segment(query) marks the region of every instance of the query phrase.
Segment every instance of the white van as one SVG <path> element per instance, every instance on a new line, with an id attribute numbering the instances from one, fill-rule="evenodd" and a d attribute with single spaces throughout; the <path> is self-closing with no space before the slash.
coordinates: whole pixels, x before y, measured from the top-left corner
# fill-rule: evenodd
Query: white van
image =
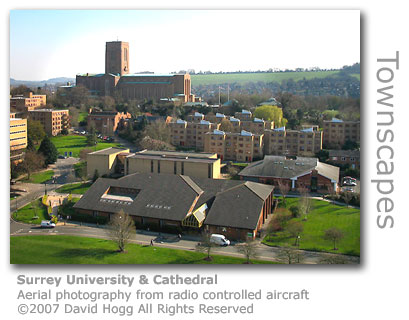
<path id="1" fill-rule="evenodd" d="M 220 246 L 226 246 L 230 245 L 230 240 L 227 239 L 224 235 L 216 234 L 212 234 L 210 238 L 210 242 Z"/>
<path id="2" fill-rule="evenodd" d="M 44 228 L 54 228 L 56 225 L 52 222 L 51 221 L 43 220 L 41 223 L 41 227 Z"/>

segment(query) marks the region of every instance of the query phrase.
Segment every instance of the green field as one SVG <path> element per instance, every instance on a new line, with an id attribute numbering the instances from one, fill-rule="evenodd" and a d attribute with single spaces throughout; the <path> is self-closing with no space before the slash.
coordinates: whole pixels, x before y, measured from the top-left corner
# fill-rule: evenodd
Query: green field
<path id="1" fill-rule="evenodd" d="M 127 253 L 117 253 L 116 247 L 112 241 L 92 238 L 71 236 L 37 236 L 16 236 L 10 238 L 10 263 L 15 264 L 239 264 L 243 263 L 246 259 L 216 255 L 212 255 L 213 261 L 209 262 L 203 259 L 207 256 L 198 252 L 147 246 L 143 246 L 135 244 L 130 244 L 126 247 Z M 273 263 L 268 261 L 258 261 L 252 260 L 253 263 Z"/>
<path id="2" fill-rule="evenodd" d="M 26 223 L 36 224 L 40 224 L 42 220 L 48 220 L 49 218 L 47 211 L 47 209 L 42 203 L 41 198 L 40 198 L 28 204 L 22 208 L 21 208 L 15 212 L 14 212 L 12 216 L 14 220 Z M 37 204 L 37 208 L 38 209 L 34 210 L 34 206 L 35 202 Z M 37 215 L 37 220 L 32 218 Z"/>
<path id="3" fill-rule="evenodd" d="M 52 170 L 46 170 L 48 171 L 39 172 L 31 174 L 30 179 L 27 179 L 27 178 L 23 180 L 25 182 L 42 184 L 51 179 L 54 175 L 54 171 Z"/>
<path id="4" fill-rule="evenodd" d="M 72 157 L 79 157 L 80 150 L 87 148 L 96 151 L 107 148 L 112 147 L 118 147 L 120 143 L 110 143 L 100 140 L 96 146 L 87 146 L 86 141 L 86 136 L 73 135 L 69 135 L 65 136 L 61 135 L 61 136 L 52 137 L 51 140 L 57 148 L 58 153 L 63 155 L 65 151 L 66 152 L 72 152 Z"/>
<path id="5" fill-rule="evenodd" d="M 56 192 L 61 193 L 83 194 L 90 188 L 91 184 L 92 183 L 86 182 L 88 183 L 76 183 L 65 185 L 55 190 Z"/>
<path id="6" fill-rule="evenodd" d="M 338 250 L 335 252 L 352 255 L 360 255 L 360 210 L 343 206 L 334 205 L 325 201 L 313 200 L 313 209 L 308 215 L 307 221 L 303 221 L 303 217 L 290 220 L 300 221 L 304 225 L 304 230 L 301 234 L 300 245 L 300 249 L 316 251 L 334 252 L 332 242 L 323 239 L 325 230 L 334 227 L 339 228 L 344 234 L 344 238 L 337 243 Z M 263 240 L 263 243 L 274 246 L 294 245 L 294 241 L 285 230 L 276 232 L 266 236 Z M 286 207 L 288 208 L 298 203 L 299 198 L 286 198 Z"/>
<path id="7" fill-rule="evenodd" d="M 211 85 L 229 83 L 238 83 L 242 84 L 250 82 L 280 82 L 284 80 L 292 79 L 296 82 L 303 79 L 324 78 L 330 76 L 334 76 L 340 71 L 320 71 L 314 72 L 310 72 L 287 72 L 265 73 L 245 73 L 223 74 L 211 74 L 195 75 L 191 75 L 191 80 L 192 86 L 207 85 Z M 357 74 L 354 74 L 350 76 L 356 77 L 359 81 L 361 75 Z"/>
<path id="8" fill-rule="evenodd" d="M 88 116 L 88 112 L 79 112 L 78 118 L 78 122 L 80 122 L 86 120 Z"/>

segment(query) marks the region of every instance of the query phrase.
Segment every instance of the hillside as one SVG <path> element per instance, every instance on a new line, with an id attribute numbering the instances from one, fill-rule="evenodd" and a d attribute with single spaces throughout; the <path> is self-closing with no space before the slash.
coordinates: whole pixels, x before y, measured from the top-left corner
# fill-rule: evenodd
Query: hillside
<path id="1" fill-rule="evenodd" d="M 243 84 L 251 82 L 262 82 L 266 83 L 271 82 L 276 82 L 280 83 L 284 80 L 289 80 L 291 79 L 296 82 L 300 80 L 308 80 L 318 78 L 335 77 L 339 75 L 340 71 L 307 71 L 305 72 L 279 72 L 269 73 L 265 72 L 253 73 L 240 73 L 218 74 L 199 74 L 191 75 L 192 83 L 192 87 L 200 86 L 225 84 L 230 83 Z M 350 75 L 360 80 L 360 74 L 355 73 Z"/>

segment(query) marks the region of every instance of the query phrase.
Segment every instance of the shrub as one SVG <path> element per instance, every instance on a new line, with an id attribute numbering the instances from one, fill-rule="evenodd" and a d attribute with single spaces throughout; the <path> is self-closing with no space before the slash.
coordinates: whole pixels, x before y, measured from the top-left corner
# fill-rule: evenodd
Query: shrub
<path id="1" fill-rule="evenodd" d="M 299 206 L 291 206 L 289 209 L 291 213 L 293 218 L 297 218 L 301 216 L 301 214 Z"/>

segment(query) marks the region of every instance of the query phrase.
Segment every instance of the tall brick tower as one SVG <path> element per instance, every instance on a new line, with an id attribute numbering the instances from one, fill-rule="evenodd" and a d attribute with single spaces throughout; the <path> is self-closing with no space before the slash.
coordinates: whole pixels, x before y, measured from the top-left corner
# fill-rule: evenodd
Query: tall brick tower
<path id="1" fill-rule="evenodd" d="M 111 42 L 106 42 L 105 69 L 105 73 L 107 74 L 109 73 L 117 75 L 118 74 L 121 76 L 129 73 L 129 45 L 127 42 L 117 41 Z"/>

